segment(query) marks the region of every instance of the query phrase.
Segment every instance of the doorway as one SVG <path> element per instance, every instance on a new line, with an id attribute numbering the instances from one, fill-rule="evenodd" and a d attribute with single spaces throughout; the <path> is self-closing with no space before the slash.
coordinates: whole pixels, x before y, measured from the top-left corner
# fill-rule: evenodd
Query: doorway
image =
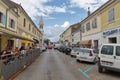
<path id="1" fill-rule="evenodd" d="M 98 49 L 98 40 L 94 40 L 94 49 Z"/>

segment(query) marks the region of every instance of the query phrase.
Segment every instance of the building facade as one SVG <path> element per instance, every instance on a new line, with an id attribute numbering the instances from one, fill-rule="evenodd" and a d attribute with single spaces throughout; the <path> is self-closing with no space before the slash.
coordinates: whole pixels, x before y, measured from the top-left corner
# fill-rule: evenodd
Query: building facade
<path id="1" fill-rule="evenodd" d="M 9 0 L 0 0 L 0 51 L 7 50 L 5 49 L 11 50 L 17 48 L 15 47 L 21 48 L 19 47 L 24 46 L 26 49 L 34 44 L 39 44 L 40 38 L 42 37 L 42 33 L 41 32 L 36 26 L 28 15 L 22 7 L 22 6 L 13 2 Z"/>
<path id="2" fill-rule="evenodd" d="M 81 40 L 80 27 L 81 25 L 79 23 L 75 23 L 77 24 L 72 25 L 72 45 L 77 46 L 79 46 L 79 41 Z"/>
<path id="3" fill-rule="evenodd" d="M 85 47 L 99 49 L 102 44 L 107 43 L 120 43 L 120 34 L 119 36 L 120 32 L 120 0 L 110 0 L 104 4 L 99 8 L 97 10 L 90 14 L 90 11 L 88 11 L 88 15 L 85 19 L 78 23 L 81 25 L 79 25 L 80 31 L 78 29 L 74 29 L 75 25 L 74 23 L 73 27 L 73 31 L 72 29 L 71 27 L 72 32 L 71 33 L 67 33 L 67 35 L 71 35 L 72 36 L 72 40 L 73 44 L 77 42 L 78 41 L 80 41 L 80 45 L 81 47 Z M 68 41 L 71 41 L 71 38 L 67 38 Z M 78 34 L 80 38 L 78 40 Z M 65 31 L 64 32 L 64 33 L 68 31 L 67 30 Z"/>
<path id="4" fill-rule="evenodd" d="M 101 39 L 102 37 L 102 43 L 120 43 L 120 0 L 110 0 L 106 5 L 105 7 L 104 5 L 104 8 L 101 13 L 100 18 L 101 16 L 101 24 L 102 34 Z"/>

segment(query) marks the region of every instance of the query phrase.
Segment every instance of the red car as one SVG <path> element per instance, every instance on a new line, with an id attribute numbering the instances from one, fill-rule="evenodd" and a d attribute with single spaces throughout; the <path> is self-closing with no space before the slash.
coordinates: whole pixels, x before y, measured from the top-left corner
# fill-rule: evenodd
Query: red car
<path id="1" fill-rule="evenodd" d="M 49 44 L 48 49 L 52 49 L 52 46 L 50 45 Z"/>

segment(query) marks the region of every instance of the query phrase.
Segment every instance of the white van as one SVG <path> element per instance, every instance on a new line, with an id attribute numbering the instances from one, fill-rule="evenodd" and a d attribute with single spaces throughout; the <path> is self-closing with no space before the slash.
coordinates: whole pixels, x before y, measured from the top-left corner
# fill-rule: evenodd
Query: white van
<path id="1" fill-rule="evenodd" d="M 116 71 L 120 71 L 120 44 L 106 44 L 102 45 L 99 52 L 98 61 L 98 70 L 100 73 L 103 72 L 103 69 L 113 70 Z"/>

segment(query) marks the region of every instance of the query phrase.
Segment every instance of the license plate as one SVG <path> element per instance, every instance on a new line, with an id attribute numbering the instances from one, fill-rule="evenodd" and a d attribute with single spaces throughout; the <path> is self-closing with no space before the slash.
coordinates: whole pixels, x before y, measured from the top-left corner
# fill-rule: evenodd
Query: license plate
<path id="1" fill-rule="evenodd" d="M 103 65 L 112 66 L 114 64 L 106 62 L 102 62 Z"/>
<path id="2" fill-rule="evenodd" d="M 88 58 L 82 57 L 79 58 L 83 59 L 87 59 Z"/>

